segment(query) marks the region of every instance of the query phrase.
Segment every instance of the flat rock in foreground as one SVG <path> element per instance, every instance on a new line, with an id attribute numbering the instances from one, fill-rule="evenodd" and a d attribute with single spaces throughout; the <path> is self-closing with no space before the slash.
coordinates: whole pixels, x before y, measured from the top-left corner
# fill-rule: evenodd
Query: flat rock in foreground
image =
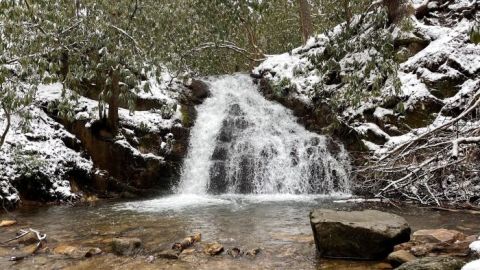
<path id="1" fill-rule="evenodd" d="M 322 257 L 337 258 L 365 259 L 370 260 L 384 259 L 388 254 L 392 252 L 395 245 L 409 241 L 411 230 L 405 219 L 397 215 L 374 210 L 356 211 L 347 212 L 324 209 L 318 209 L 310 212 L 310 220 L 317 249 Z"/>

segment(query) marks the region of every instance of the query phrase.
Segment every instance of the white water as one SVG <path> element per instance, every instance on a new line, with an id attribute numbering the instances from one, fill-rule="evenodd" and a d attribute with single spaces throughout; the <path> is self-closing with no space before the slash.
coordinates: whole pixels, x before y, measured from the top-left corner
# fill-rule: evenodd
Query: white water
<path id="1" fill-rule="evenodd" d="M 192 129 L 188 155 L 185 160 L 181 179 L 177 191 L 181 194 L 236 193 L 267 194 L 316 194 L 349 193 L 349 171 L 348 158 L 342 147 L 334 155 L 328 151 L 326 138 L 308 131 L 300 125 L 290 111 L 277 103 L 266 100 L 257 90 L 249 77 L 245 75 L 233 75 L 220 77 L 210 81 L 212 96 L 205 100 L 203 104 L 197 107 L 198 114 L 195 125 Z M 213 158 L 216 148 L 221 150 L 220 159 Z"/>

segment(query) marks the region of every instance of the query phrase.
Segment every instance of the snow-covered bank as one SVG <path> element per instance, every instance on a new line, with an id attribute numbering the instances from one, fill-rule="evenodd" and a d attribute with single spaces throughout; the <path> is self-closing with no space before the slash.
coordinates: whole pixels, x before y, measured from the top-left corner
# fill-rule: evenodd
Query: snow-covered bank
<path id="1" fill-rule="evenodd" d="M 81 137 L 75 137 L 68 128 L 73 123 L 82 123 L 85 130 L 90 130 L 92 125 L 99 119 L 98 102 L 81 96 L 74 96 L 71 91 L 66 90 L 66 96 L 71 98 L 68 104 L 71 119 L 67 121 L 59 120 L 57 113 L 58 106 L 62 101 L 62 84 L 57 83 L 48 85 L 41 85 L 37 91 L 35 101 L 29 109 L 32 116 L 28 129 L 24 130 L 22 119 L 17 116 L 13 116 L 12 125 L 6 139 L 6 143 L 0 150 L 0 199 L 10 206 L 14 206 L 19 203 L 21 199 L 46 202 L 75 200 L 81 196 L 81 190 L 72 190 L 71 181 L 77 182 L 92 178 L 102 166 L 95 164 L 96 160 L 91 158 Z M 150 92 L 138 93 L 138 99 L 155 101 L 159 106 L 148 111 L 141 111 L 133 112 L 123 108 L 119 109 L 121 132 L 112 142 L 117 148 L 122 149 L 132 154 L 132 159 L 145 160 L 146 164 L 154 163 L 165 164 L 165 158 L 171 151 L 176 138 L 170 131 L 175 128 L 182 128 L 182 117 L 181 108 L 178 101 L 180 94 L 178 89 L 169 88 L 166 82 L 170 78 L 163 78 L 159 80 L 150 79 L 151 83 Z M 138 133 L 147 137 L 157 133 L 161 137 L 152 142 L 142 142 L 142 138 Z M 2 116 L 0 120 L 0 127 L 4 125 Z"/>
<path id="2" fill-rule="evenodd" d="M 20 192 L 32 193 L 32 198 L 36 196 L 51 200 L 68 200 L 73 199 L 77 196 L 72 193 L 69 181 L 70 173 L 80 171 L 87 175 L 92 171 L 93 165 L 90 159 L 74 149 L 80 142 L 61 125 L 48 116 L 39 108 L 32 105 L 31 110 L 33 117 L 29 133 L 23 133 L 19 117 L 13 117 L 11 129 L 7 136 L 6 142 L 0 151 L 0 173 L 1 197 L 6 203 L 14 205 L 20 200 Z"/>

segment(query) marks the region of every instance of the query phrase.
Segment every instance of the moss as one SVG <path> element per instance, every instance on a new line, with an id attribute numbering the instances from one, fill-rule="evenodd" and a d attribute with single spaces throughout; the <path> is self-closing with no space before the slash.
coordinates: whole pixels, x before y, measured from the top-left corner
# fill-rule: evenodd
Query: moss
<path id="1" fill-rule="evenodd" d="M 180 111 L 181 111 L 182 119 L 182 125 L 186 127 L 188 127 L 192 125 L 192 119 L 190 113 L 190 112 L 187 106 L 181 106 Z"/>

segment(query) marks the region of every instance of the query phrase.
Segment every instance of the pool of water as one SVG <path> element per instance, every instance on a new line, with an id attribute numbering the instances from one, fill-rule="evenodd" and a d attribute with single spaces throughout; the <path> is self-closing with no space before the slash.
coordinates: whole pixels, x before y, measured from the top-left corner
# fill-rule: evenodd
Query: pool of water
<path id="1" fill-rule="evenodd" d="M 326 208 L 342 210 L 374 208 L 405 216 L 413 230 L 432 228 L 456 229 L 469 234 L 477 234 L 480 230 L 479 216 L 462 213 L 443 212 L 415 207 L 404 207 L 400 209 L 389 205 L 348 203 L 334 203 L 335 198 L 318 196 L 272 195 L 228 195 L 216 196 L 177 195 L 153 200 L 120 202 L 104 202 L 100 204 L 87 206 L 64 206 L 25 208 L 15 212 L 19 222 L 16 226 L 0 229 L 0 240 L 10 239 L 19 228 L 34 228 L 48 235 L 48 247 L 52 249 L 61 244 L 79 247 L 97 247 L 108 251 L 109 241 L 115 237 L 138 237 L 143 241 L 144 251 L 136 257 L 119 257 L 108 253 L 90 258 L 73 259 L 47 252 L 31 257 L 19 262 L 10 262 L 8 250 L 3 248 L 0 260 L 0 269 L 155 269 L 354 269 L 389 269 L 383 262 L 352 262 L 324 260 L 317 257 L 308 216 L 310 211 L 315 208 Z M 226 254 L 213 257 L 198 252 L 193 255 L 181 255 L 179 260 L 156 259 L 152 262 L 147 262 L 146 258 L 160 250 L 169 248 L 172 244 L 196 232 L 202 233 L 202 243 L 219 242 L 227 249 L 237 247 L 243 250 L 260 248 L 261 252 L 255 257 L 232 258 Z M 8 219 L 4 214 L 0 219 Z"/>

